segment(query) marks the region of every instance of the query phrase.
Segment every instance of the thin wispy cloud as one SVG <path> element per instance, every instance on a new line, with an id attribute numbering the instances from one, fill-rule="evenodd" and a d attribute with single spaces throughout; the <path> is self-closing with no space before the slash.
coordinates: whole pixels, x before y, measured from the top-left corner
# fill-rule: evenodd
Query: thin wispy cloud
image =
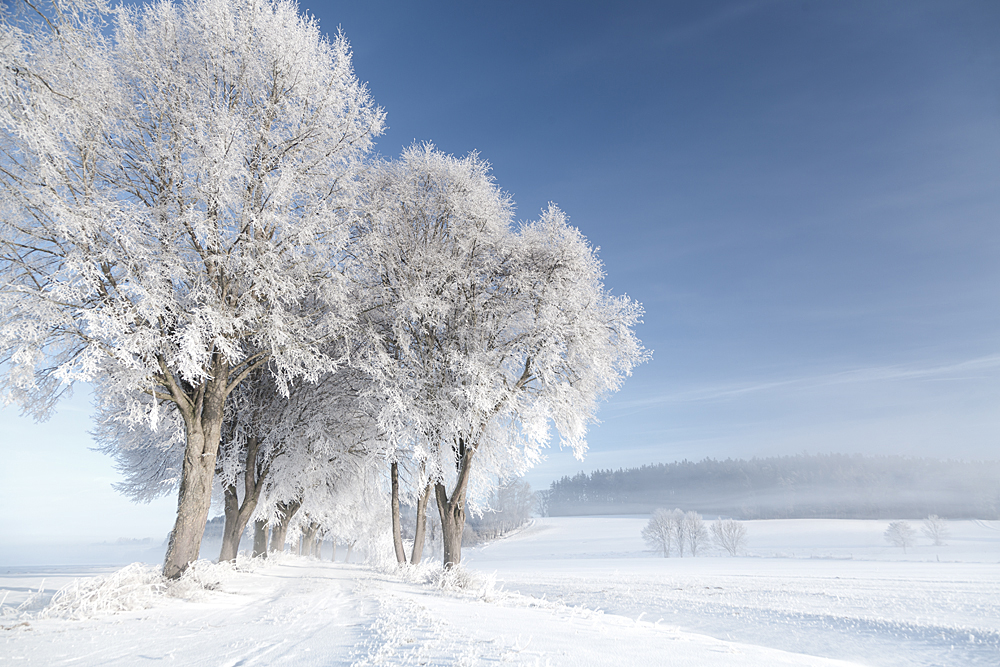
<path id="1" fill-rule="evenodd" d="M 1000 353 L 953 363 L 922 366 L 910 365 L 878 366 L 761 382 L 736 383 L 695 388 L 652 396 L 642 399 L 617 403 L 618 408 L 631 409 L 700 402 L 728 401 L 751 395 L 784 390 L 801 391 L 830 386 L 913 380 L 934 380 L 963 379 L 971 377 L 988 377 L 1000 370 Z"/>
<path id="2" fill-rule="evenodd" d="M 703 38 L 710 33 L 749 16 L 777 5 L 784 4 L 787 0 L 765 0 L 756 2 L 750 2 L 729 6 L 687 24 L 670 28 L 659 36 L 658 43 L 662 46 L 667 46 Z"/>

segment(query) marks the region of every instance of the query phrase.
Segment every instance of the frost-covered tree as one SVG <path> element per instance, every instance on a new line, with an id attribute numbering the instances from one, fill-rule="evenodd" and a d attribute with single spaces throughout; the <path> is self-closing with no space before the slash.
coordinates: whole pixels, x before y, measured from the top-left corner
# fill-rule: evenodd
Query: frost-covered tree
<path id="1" fill-rule="evenodd" d="M 916 535 L 915 531 L 907 521 L 896 521 L 890 522 L 884 534 L 885 539 L 891 544 L 902 548 L 905 555 L 907 547 L 912 546 L 915 542 Z"/>
<path id="2" fill-rule="evenodd" d="M 684 512 L 678 508 L 671 511 L 672 520 L 671 524 L 673 531 L 674 539 L 679 557 L 683 557 L 687 543 L 687 525 L 685 521 Z"/>
<path id="3" fill-rule="evenodd" d="M 563 441 L 580 457 L 586 451 L 585 434 L 601 399 L 619 388 L 624 378 L 646 356 L 633 330 L 642 309 L 626 297 L 612 297 L 603 286 L 603 271 L 593 249 L 555 206 L 515 233 L 511 227 L 512 203 L 490 178 L 488 165 L 473 154 L 460 160 L 426 145 L 409 147 L 397 161 L 373 165 L 366 179 L 366 207 L 356 229 L 357 280 L 364 285 L 364 321 L 371 346 L 363 355 L 381 406 L 380 422 L 388 432 L 413 442 L 411 459 L 424 465 L 433 487 L 442 524 L 445 566 L 459 564 L 470 484 L 488 485 L 491 475 L 515 476 L 535 461 L 548 440 L 549 422 L 554 423 Z"/>
<path id="4" fill-rule="evenodd" d="M 934 514 L 930 514 L 923 522 L 923 532 L 925 536 L 929 538 L 934 546 L 941 546 L 945 544 L 944 540 L 950 535 L 946 520 Z"/>
<path id="5" fill-rule="evenodd" d="M 347 239 L 340 212 L 354 200 L 353 169 L 382 128 L 383 116 L 352 72 L 349 46 L 341 35 L 329 42 L 291 0 L 187 0 L 117 8 L 112 31 L 105 31 L 99 15 L 77 10 L 67 29 L 45 30 L 45 21 L 6 22 L 0 29 L 0 346 L 4 396 L 38 417 L 46 415 L 64 387 L 78 381 L 94 382 L 106 413 L 115 415 L 124 428 L 145 422 L 155 428 L 166 413 L 183 423 L 184 446 L 179 483 L 178 513 L 163 572 L 175 578 L 196 558 L 208 511 L 227 398 L 255 369 L 267 367 L 283 389 L 295 376 L 314 379 L 337 364 L 321 347 L 350 320 L 351 304 L 338 271 Z"/>
<path id="6" fill-rule="evenodd" d="M 732 556 L 737 556 L 745 547 L 747 536 L 747 532 L 745 526 L 737 520 L 720 518 L 711 524 L 710 530 L 713 540 L 718 547 L 725 550 Z"/>
<path id="7" fill-rule="evenodd" d="M 708 539 L 708 530 L 705 528 L 702 516 L 694 511 L 688 511 L 683 518 L 685 536 L 687 540 L 688 547 L 692 556 L 697 556 L 699 550 L 705 543 Z"/>
<path id="8" fill-rule="evenodd" d="M 661 508 L 655 511 L 647 524 L 643 529 L 641 534 L 646 544 L 652 548 L 661 552 L 664 558 L 668 558 L 672 549 L 674 540 L 674 524 L 675 518 L 672 512 Z"/>

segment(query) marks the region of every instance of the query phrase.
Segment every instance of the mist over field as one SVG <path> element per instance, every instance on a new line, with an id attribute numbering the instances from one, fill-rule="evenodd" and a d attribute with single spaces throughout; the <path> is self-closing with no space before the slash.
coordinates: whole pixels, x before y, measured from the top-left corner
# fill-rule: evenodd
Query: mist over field
<path id="1" fill-rule="evenodd" d="M 544 511 L 551 516 L 650 512 L 658 507 L 678 507 L 743 519 L 778 518 L 922 519 L 931 514 L 954 519 L 1000 519 L 1000 461 L 949 461 L 896 456 L 800 455 L 746 460 L 704 460 L 696 463 L 687 461 L 581 474 L 556 480 L 543 495 Z"/>

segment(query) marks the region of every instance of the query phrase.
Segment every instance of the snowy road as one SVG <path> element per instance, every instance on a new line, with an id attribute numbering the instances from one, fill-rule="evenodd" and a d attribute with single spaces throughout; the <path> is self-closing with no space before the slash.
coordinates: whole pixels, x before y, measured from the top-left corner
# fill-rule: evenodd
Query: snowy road
<path id="1" fill-rule="evenodd" d="M 82 620 L 46 619 L 0 623 L 0 664 L 58 667 L 126 666 L 170 663 L 198 667 L 322 666 L 423 665 L 512 665 L 588 667 L 650 665 L 687 667 L 847 667 L 851 664 L 681 632 L 675 628 L 517 596 L 492 593 L 490 588 L 448 593 L 424 583 L 404 583 L 395 575 L 378 575 L 359 566 L 316 562 L 292 557 L 249 573 L 235 573 L 225 577 L 215 591 L 199 591 L 194 600 L 162 599 L 153 608 Z"/>
<path id="2" fill-rule="evenodd" d="M 362 569 L 357 566 L 329 566 L 292 560 L 284 564 L 254 573 L 236 573 L 228 577 L 219 590 L 201 592 L 192 600 L 167 598 L 151 609 L 115 614 L 89 620 L 40 619 L 5 631 L 0 646 L 0 664 L 97 666 L 159 664 L 166 659 L 178 665 L 220 666 L 290 664 L 309 666 L 330 664 L 327 655 L 348 655 L 364 633 L 367 619 L 375 612 L 370 600 L 354 594 L 355 577 Z"/>

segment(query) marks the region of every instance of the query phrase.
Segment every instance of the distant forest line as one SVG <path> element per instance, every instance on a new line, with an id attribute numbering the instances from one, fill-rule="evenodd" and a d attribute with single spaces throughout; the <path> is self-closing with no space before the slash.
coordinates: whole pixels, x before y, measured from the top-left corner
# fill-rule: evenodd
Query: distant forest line
<path id="1" fill-rule="evenodd" d="M 542 513 L 551 516 L 594 514 L 646 513 L 658 508 L 677 508 L 743 519 L 805 518 L 916 519 L 933 514 L 952 519 L 1000 519 L 1000 461 L 958 461 L 897 456 L 817 455 L 800 455 L 765 458 L 688 461 L 579 474 L 553 482 L 549 490 L 539 494 Z"/>

